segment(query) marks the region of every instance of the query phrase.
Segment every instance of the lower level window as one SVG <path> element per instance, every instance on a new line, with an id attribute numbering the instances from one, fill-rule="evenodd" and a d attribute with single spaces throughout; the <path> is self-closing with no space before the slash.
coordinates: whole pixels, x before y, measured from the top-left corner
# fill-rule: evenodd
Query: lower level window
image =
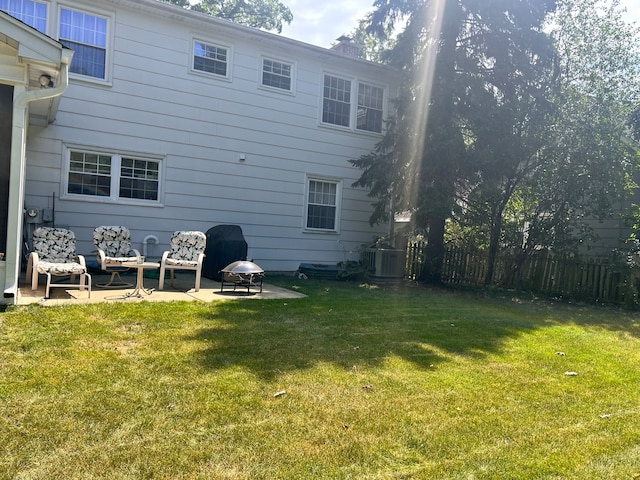
<path id="1" fill-rule="evenodd" d="M 331 231 L 337 231 L 338 217 L 339 183 L 334 181 L 310 179 L 308 185 L 307 212 L 306 227 L 309 229 Z"/>
<path id="2" fill-rule="evenodd" d="M 158 202 L 160 185 L 160 160 L 139 158 L 124 155 L 73 150 L 69 150 L 69 157 L 66 193 L 72 195 L 80 195 L 96 197 L 114 200 L 137 200 Z"/>

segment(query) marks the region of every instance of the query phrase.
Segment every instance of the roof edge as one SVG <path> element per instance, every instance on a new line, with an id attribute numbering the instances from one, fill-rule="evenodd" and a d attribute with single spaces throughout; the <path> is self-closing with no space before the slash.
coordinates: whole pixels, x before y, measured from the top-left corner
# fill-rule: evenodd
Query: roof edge
<path id="1" fill-rule="evenodd" d="M 327 48 L 321 47 L 283 36 L 279 34 L 244 25 L 225 19 L 208 15 L 204 13 L 191 10 L 158 0 L 101 0 L 102 4 L 106 3 L 114 5 L 124 5 L 130 8 L 156 13 L 160 12 L 172 19 L 182 21 L 209 28 L 213 25 L 222 29 L 231 30 L 247 38 L 253 38 L 280 43 L 287 47 L 305 50 L 315 55 L 337 60 L 389 71 L 398 72 L 398 69 L 388 65 L 374 62 L 361 58 L 351 57 Z"/>

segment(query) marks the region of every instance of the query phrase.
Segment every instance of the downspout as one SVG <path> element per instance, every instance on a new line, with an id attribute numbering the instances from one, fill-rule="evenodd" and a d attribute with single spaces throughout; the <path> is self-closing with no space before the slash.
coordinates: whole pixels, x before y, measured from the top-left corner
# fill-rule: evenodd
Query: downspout
<path id="1" fill-rule="evenodd" d="M 11 149 L 8 214 L 7 226 L 8 225 L 7 245 L 5 257 L 6 263 L 6 275 L 4 289 L 4 298 L 14 303 L 17 295 L 20 270 L 20 260 L 25 188 L 26 152 L 27 116 L 27 107 L 29 103 L 38 100 L 52 98 L 60 95 L 66 90 L 69 80 L 69 66 L 73 53 L 63 51 L 61 57 L 60 81 L 58 87 L 35 90 L 25 90 L 14 97 Z M 10 235 L 12 230 L 15 235 Z"/>

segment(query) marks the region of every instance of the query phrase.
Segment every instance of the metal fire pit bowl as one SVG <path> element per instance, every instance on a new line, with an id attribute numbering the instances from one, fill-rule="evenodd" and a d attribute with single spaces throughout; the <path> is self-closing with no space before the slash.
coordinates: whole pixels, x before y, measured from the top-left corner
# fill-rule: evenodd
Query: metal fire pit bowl
<path id="1" fill-rule="evenodd" d="M 247 295 L 252 287 L 258 289 L 262 293 L 264 270 L 256 264 L 250 261 L 236 261 L 219 271 L 222 275 L 220 292 L 224 291 L 225 286 L 233 286 L 234 293 L 237 287 L 247 288 Z"/>

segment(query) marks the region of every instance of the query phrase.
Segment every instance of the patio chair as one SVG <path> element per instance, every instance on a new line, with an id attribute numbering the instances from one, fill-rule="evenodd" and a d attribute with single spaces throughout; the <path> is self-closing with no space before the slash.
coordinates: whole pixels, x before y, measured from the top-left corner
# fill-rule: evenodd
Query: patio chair
<path id="1" fill-rule="evenodd" d="M 129 270 L 121 265 L 125 262 L 129 262 L 136 261 L 140 255 L 139 251 L 131 247 L 131 235 L 129 229 L 123 226 L 99 226 L 93 230 L 93 242 L 96 248 L 98 265 L 103 271 L 111 273 L 111 277 L 107 283 L 96 285 L 103 288 L 119 288 L 132 286 L 133 284 L 122 281 L 120 273 Z"/>
<path id="2" fill-rule="evenodd" d="M 50 298 L 50 288 L 56 287 L 77 288 L 81 290 L 88 287 L 88 295 L 91 296 L 91 277 L 87 270 L 84 256 L 76 254 L 76 241 L 75 234 L 69 230 L 60 228 L 40 227 L 33 231 L 32 250 L 28 258 L 26 273 L 26 282 L 30 280 L 32 290 L 36 290 L 38 286 L 39 274 L 47 275 L 45 298 Z M 70 283 L 52 283 L 52 276 L 63 277 L 70 277 Z M 79 282 L 75 284 L 75 278 L 79 274 Z"/>
<path id="3" fill-rule="evenodd" d="M 165 270 L 170 270 L 170 275 L 171 285 L 173 288 L 174 280 L 174 270 L 191 270 L 196 272 L 195 285 L 195 291 L 199 291 L 200 287 L 202 266 L 204 258 L 204 253 L 206 246 L 206 237 L 204 233 L 199 231 L 177 231 L 172 234 L 169 246 L 170 250 L 164 252 L 162 256 L 160 264 L 159 283 L 158 287 L 160 291 L 164 288 Z"/>

